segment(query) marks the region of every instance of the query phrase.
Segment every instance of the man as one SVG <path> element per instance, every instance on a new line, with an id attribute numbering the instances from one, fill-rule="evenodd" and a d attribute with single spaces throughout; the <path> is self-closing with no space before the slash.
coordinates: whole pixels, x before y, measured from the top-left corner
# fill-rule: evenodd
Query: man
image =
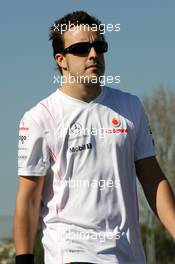
<path id="1" fill-rule="evenodd" d="M 42 201 L 41 213 L 43 232 L 42 242 L 44 247 L 46 264 L 70 263 L 127 264 L 142 264 L 146 263 L 141 241 L 138 216 L 138 206 L 136 188 L 136 174 L 141 184 L 147 199 L 152 209 L 171 235 L 175 238 L 175 199 L 169 184 L 158 164 L 155 157 L 155 152 L 143 107 L 137 97 L 121 91 L 100 85 L 100 77 L 104 75 L 105 68 L 104 55 L 108 48 L 104 36 L 99 29 L 100 21 L 81 10 L 67 15 L 54 23 L 49 34 L 52 42 L 54 57 L 64 80 L 59 90 L 38 104 L 25 114 L 20 124 L 19 147 L 19 189 L 17 194 L 16 209 L 14 219 L 14 236 L 16 252 L 16 263 L 34 263 L 33 248 L 40 211 L 40 201 Z M 64 27 L 64 32 L 59 31 Z"/>

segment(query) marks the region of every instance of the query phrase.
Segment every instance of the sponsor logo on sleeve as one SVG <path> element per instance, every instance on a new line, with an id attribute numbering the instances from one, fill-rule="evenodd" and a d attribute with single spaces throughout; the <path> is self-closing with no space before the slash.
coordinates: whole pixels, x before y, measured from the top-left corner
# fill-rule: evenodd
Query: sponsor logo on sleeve
<path id="1" fill-rule="evenodd" d="M 148 116 L 147 119 L 148 129 L 152 139 L 152 143 L 154 147 L 155 146 L 155 142 L 153 136 L 152 130 L 150 124 L 148 120 Z"/>
<path id="2" fill-rule="evenodd" d="M 21 126 L 19 128 L 20 131 L 28 131 L 29 129 L 25 124 L 23 120 L 21 123 Z"/>
<path id="3" fill-rule="evenodd" d="M 27 136 L 23 135 L 19 135 L 19 143 L 20 141 L 23 145 L 24 143 L 27 139 Z"/>
<path id="4" fill-rule="evenodd" d="M 27 159 L 27 155 L 18 155 L 18 160 L 26 160 Z"/>

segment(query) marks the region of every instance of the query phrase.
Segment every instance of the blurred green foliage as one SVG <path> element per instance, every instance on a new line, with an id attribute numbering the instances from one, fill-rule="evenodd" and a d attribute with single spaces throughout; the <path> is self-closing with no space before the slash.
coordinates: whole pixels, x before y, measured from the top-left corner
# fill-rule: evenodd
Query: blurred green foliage
<path id="1" fill-rule="evenodd" d="M 162 226 L 161 224 L 157 224 L 155 228 L 152 230 L 150 230 L 144 225 L 141 226 L 142 237 L 143 245 L 146 253 L 146 233 L 149 233 L 154 232 L 155 234 L 155 245 L 156 259 L 156 263 L 154 264 L 175 264 L 175 243 L 170 237 Z"/>
<path id="2" fill-rule="evenodd" d="M 36 264 L 44 264 L 44 252 L 43 247 L 41 242 L 40 233 L 38 232 L 35 243 L 34 251 L 35 261 Z"/>

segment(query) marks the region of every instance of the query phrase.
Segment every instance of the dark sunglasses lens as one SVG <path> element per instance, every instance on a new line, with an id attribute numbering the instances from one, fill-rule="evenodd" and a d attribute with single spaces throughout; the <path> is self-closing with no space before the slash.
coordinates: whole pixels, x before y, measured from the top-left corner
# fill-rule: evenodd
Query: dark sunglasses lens
<path id="1" fill-rule="evenodd" d="M 78 54 L 84 54 L 88 53 L 88 52 L 90 48 L 90 44 L 88 43 L 78 43 L 76 44 L 69 49 L 70 53 L 75 54 L 75 55 Z"/>
<path id="2" fill-rule="evenodd" d="M 83 55 L 87 54 L 90 50 L 91 46 L 92 48 L 92 45 L 97 53 L 102 53 L 107 52 L 108 48 L 108 44 L 106 42 L 102 41 L 99 41 L 95 42 L 93 44 L 84 42 L 85 43 L 78 43 L 73 45 L 68 48 L 68 53 L 70 53 L 76 55 Z"/>
<path id="3" fill-rule="evenodd" d="M 107 52 L 108 48 L 108 44 L 106 42 L 100 41 L 101 42 L 96 42 L 94 43 L 94 47 L 97 53 L 102 53 Z"/>

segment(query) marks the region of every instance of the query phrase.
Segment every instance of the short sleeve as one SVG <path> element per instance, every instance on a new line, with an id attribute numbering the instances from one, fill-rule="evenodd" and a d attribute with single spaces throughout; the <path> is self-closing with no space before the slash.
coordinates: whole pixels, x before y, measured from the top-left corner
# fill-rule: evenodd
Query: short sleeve
<path id="1" fill-rule="evenodd" d="M 45 176 L 50 165 L 49 148 L 43 132 L 42 131 L 42 130 L 32 117 L 27 112 L 22 119 L 19 126 L 19 132 L 18 155 L 18 175 L 25 176 Z"/>
<path id="2" fill-rule="evenodd" d="M 135 160 L 135 161 L 156 155 L 156 154 L 153 137 L 151 129 L 149 125 L 148 119 L 144 110 L 143 106 L 138 98 L 137 105 L 137 116 L 138 122 L 136 134 L 135 149 L 135 154 L 134 152 Z"/>

